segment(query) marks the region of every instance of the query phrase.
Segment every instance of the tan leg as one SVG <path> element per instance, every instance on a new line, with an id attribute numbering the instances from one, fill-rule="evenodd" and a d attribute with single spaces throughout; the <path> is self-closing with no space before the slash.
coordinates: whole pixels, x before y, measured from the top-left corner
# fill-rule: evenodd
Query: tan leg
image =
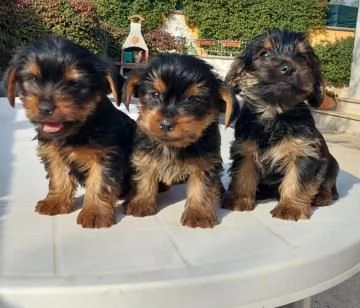
<path id="1" fill-rule="evenodd" d="M 228 191 L 224 194 L 222 202 L 224 208 L 235 211 L 252 211 L 255 207 L 256 192 L 257 188 L 258 180 L 258 174 L 254 159 L 252 154 L 248 154 L 243 158 L 237 171 L 233 173 L 230 185 Z"/>
<path id="2" fill-rule="evenodd" d="M 157 211 L 156 199 L 158 191 L 159 182 L 156 178 L 155 174 L 151 168 L 141 168 L 138 172 L 135 178 L 135 190 L 131 197 L 129 201 L 124 203 L 124 211 L 126 215 L 130 215 L 138 217 L 142 217 L 146 216 L 155 215 Z"/>
<path id="3" fill-rule="evenodd" d="M 85 185 L 86 191 L 85 193 L 83 207 L 77 218 L 77 223 L 82 225 L 85 228 L 98 228 L 109 227 L 116 223 L 115 214 L 115 204 L 120 193 L 118 188 L 105 184 L 103 178 L 103 166 L 96 162 L 94 162 L 89 166 L 87 179 Z"/>
<path id="4" fill-rule="evenodd" d="M 72 212 L 74 205 L 74 196 L 77 185 L 77 181 L 73 176 L 69 174 L 66 166 L 62 158 L 56 148 L 52 146 L 45 147 L 40 147 L 38 152 L 45 164 L 48 174 L 50 178 L 49 183 L 49 191 L 45 199 L 38 201 L 34 211 L 44 215 L 52 215 L 63 214 Z"/>
<path id="5" fill-rule="evenodd" d="M 208 176 L 203 170 L 199 170 L 191 174 L 188 181 L 187 190 L 187 200 L 185 206 L 185 210 L 182 215 L 181 220 L 182 224 L 189 227 L 211 228 L 215 226 L 218 222 L 216 215 L 216 207 L 219 201 L 221 188 L 220 187 L 220 179 L 218 175 Z"/>
<path id="6" fill-rule="evenodd" d="M 319 184 L 317 178 L 307 183 L 300 183 L 299 180 L 298 170 L 294 161 L 288 163 L 283 180 L 279 188 L 280 194 L 280 199 L 278 204 L 271 212 L 272 216 L 278 218 L 288 220 L 309 219 L 311 214 L 310 209 L 312 201 L 319 188 Z"/>

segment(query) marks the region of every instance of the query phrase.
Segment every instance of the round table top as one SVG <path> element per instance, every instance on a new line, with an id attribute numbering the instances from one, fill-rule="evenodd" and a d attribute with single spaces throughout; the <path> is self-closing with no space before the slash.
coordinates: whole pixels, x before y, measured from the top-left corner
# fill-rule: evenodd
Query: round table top
<path id="1" fill-rule="evenodd" d="M 220 224 L 213 229 L 192 229 L 182 226 L 179 221 L 184 206 L 186 190 L 185 184 L 174 186 L 168 191 L 159 195 L 158 202 L 161 210 L 153 217 L 137 218 L 124 216 L 119 208 L 116 225 L 110 228 L 97 230 L 85 229 L 75 223 L 79 208 L 71 214 L 53 217 L 43 216 L 34 212 L 35 203 L 44 197 L 47 191 L 47 182 L 43 168 L 35 152 L 34 130 L 26 118 L 21 104 L 17 103 L 15 111 L 11 109 L 5 99 L 0 99 L 0 177 L 0 307 L 52 308 L 73 307 L 81 308 L 144 307 L 272 307 L 296 301 L 322 291 L 341 282 L 360 270 L 360 180 L 348 173 L 341 171 L 338 179 L 339 200 L 331 206 L 315 209 L 310 220 L 295 222 L 285 221 L 272 218 L 269 212 L 275 205 L 275 201 L 261 202 L 253 212 L 234 212 L 218 209 Z M 221 128 L 222 138 L 222 152 L 225 169 L 229 166 L 229 144 L 233 137 L 233 130 Z M 136 118 L 136 107 L 131 104 L 131 116 Z M 230 183 L 225 171 L 223 178 L 224 185 Z"/>

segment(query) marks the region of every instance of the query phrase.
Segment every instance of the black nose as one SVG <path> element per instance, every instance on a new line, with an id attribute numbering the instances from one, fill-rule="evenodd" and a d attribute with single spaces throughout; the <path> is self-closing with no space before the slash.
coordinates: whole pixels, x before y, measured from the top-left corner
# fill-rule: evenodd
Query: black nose
<path id="1" fill-rule="evenodd" d="M 39 104 L 39 112 L 43 115 L 50 115 L 54 112 L 55 108 L 54 104 L 49 101 L 42 100 Z"/>
<path id="2" fill-rule="evenodd" d="M 169 131 L 173 130 L 174 126 L 174 122 L 170 119 L 163 119 L 160 123 L 160 129 L 165 132 L 169 132 Z"/>
<path id="3" fill-rule="evenodd" d="M 282 65 L 280 68 L 280 73 L 284 75 L 290 75 L 294 70 L 292 66 L 290 65 Z"/>

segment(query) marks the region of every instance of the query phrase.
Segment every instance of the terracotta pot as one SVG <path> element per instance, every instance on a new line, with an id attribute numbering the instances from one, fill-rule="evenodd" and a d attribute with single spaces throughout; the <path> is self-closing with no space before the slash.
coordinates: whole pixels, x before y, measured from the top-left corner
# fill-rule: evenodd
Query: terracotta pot
<path id="1" fill-rule="evenodd" d="M 337 106 L 337 102 L 335 98 L 331 97 L 326 94 L 325 95 L 321 104 L 318 109 L 321 110 L 335 110 Z"/>

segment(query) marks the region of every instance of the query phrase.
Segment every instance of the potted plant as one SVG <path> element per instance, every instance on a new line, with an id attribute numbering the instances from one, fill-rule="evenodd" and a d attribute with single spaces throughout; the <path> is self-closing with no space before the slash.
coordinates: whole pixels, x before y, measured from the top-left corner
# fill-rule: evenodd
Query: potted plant
<path id="1" fill-rule="evenodd" d="M 334 92 L 327 89 L 325 89 L 325 91 L 322 103 L 321 104 L 318 109 L 321 110 L 335 110 L 337 106 L 337 96 Z"/>

